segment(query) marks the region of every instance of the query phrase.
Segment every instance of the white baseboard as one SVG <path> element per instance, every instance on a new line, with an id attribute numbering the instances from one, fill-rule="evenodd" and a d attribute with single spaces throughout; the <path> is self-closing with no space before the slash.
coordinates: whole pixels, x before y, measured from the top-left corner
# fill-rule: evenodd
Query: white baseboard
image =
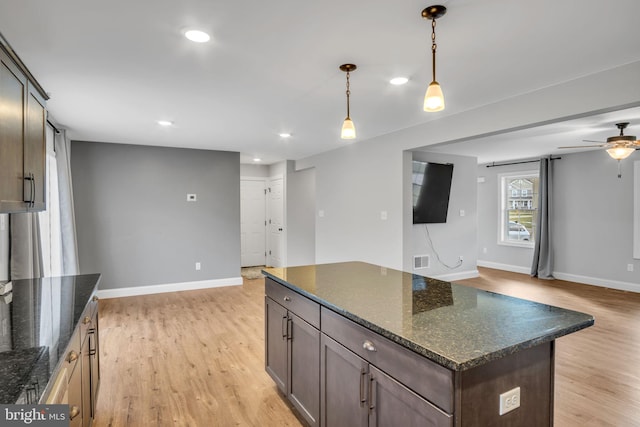
<path id="1" fill-rule="evenodd" d="M 607 288 L 615 289 L 640 293 L 640 285 L 635 283 L 612 280 L 566 273 L 554 271 L 553 275 L 556 279 Z M 497 263 L 493 262 L 478 260 L 477 263 L 478 266 L 519 273 L 530 275 L 530 268 L 518 266 Z"/>
<path id="2" fill-rule="evenodd" d="M 181 291 L 204 289 L 228 286 L 242 285 L 243 282 L 242 277 L 235 277 L 231 278 L 200 281 L 176 283 L 134 287 L 110 289 L 98 290 L 98 297 L 103 299 L 114 298 L 172 292 Z"/>
<path id="3" fill-rule="evenodd" d="M 626 282 L 590 277 L 558 272 L 553 271 L 553 275 L 556 279 L 591 285 L 608 288 L 640 293 L 640 285 L 636 283 Z"/>
<path id="4" fill-rule="evenodd" d="M 478 260 L 477 263 L 478 266 L 507 271 L 524 274 L 530 274 L 530 267 L 525 267 L 505 264 L 492 262 L 488 261 Z"/>
<path id="5" fill-rule="evenodd" d="M 432 276 L 433 278 L 444 281 L 453 282 L 451 281 L 461 280 L 479 277 L 479 271 L 476 269 L 470 270 L 460 272 L 450 273 L 440 275 Z"/>

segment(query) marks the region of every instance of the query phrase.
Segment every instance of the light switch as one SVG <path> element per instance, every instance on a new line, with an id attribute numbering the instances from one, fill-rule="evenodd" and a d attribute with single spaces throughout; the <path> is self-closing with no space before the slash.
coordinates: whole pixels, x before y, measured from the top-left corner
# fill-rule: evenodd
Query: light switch
<path id="1" fill-rule="evenodd" d="M 381 211 L 380 215 L 380 219 L 383 220 L 387 220 L 388 214 L 387 216 L 387 211 Z"/>
<path id="2" fill-rule="evenodd" d="M 465 215 L 465 210 L 461 209 L 459 212 L 460 217 L 464 217 Z"/>
<path id="3" fill-rule="evenodd" d="M 318 212 L 318 216 L 320 217 L 324 217 L 325 215 L 325 214 L 324 210 L 319 210 Z"/>

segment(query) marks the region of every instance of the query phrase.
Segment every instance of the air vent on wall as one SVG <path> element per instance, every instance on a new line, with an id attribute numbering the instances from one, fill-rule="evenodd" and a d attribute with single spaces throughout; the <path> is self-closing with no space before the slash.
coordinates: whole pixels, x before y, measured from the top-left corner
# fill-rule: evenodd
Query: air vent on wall
<path id="1" fill-rule="evenodd" d="M 429 255 L 417 255 L 419 256 L 414 256 L 414 270 L 419 269 L 429 268 L 430 260 Z"/>

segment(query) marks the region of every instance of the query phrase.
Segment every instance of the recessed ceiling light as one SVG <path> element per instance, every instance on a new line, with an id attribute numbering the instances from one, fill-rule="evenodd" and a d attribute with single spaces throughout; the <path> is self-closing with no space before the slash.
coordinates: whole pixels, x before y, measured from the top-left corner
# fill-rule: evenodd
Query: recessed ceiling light
<path id="1" fill-rule="evenodd" d="M 173 124 L 173 122 L 171 121 L 163 120 L 159 120 L 157 121 L 158 125 L 165 127 L 172 126 Z"/>
<path id="2" fill-rule="evenodd" d="M 291 134 L 289 133 L 280 133 L 279 136 L 283 138 L 287 138 L 291 137 Z"/>
<path id="3" fill-rule="evenodd" d="M 405 77 L 395 77 L 390 80 L 390 83 L 394 85 L 403 85 L 407 83 L 409 79 Z"/>
<path id="4" fill-rule="evenodd" d="M 198 30 L 189 30 L 184 33 L 184 34 L 186 38 L 194 42 L 201 43 L 207 42 L 210 40 L 210 36 L 206 32 Z"/>
<path id="5" fill-rule="evenodd" d="M 253 161 L 256 162 L 260 162 L 263 160 L 259 158 L 254 158 Z"/>

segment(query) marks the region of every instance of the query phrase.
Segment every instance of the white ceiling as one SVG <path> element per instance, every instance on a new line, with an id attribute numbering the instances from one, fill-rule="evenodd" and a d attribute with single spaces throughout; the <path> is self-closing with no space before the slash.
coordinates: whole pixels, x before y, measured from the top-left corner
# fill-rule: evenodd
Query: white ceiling
<path id="1" fill-rule="evenodd" d="M 439 113 L 423 113 L 421 106 L 425 88 L 431 79 L 430 23 L 420 17 L 421 10 L 432 4 L 424 1 L 342 0 L 213 1 L 209 0 L 113 0 L 105 3 L 88 0 L 7 0 L 0 2 L 0 31 L 51 96 L 48 106 L 52 118 L 76 140 L 240 151 L 243 163 L 260 156 L 266 164 L 286 159 L 298 159 L 342 146 L 339 131 L 345 112 L 345 75 L 337 67 L 346 61 L 359 65 L 351 78 L 351 113 L 359 136 L 355 143 L 604 70 L 640 60 L 640 37 L 637 32 L 640 1 L 551 0 L 529 1 L 497 0 L 453 0 L 444 2 L 449 12 L 437 23 L 438 77 L 446 96 L 447 109 Z M 539 133 L 565 135 L 551 145 L 575 145 L 583 139 L 603 139 L 616 133 L 614 125 L 624 114 L 631 123 L 629 134 L 640 134 L 640 116 L 635 109 L 522 132 L 523 139 L 532 144 Z M 212 41 L 196 45 L 181 36 L 184 29 L 197 27 L 211 33 Z M 391 86 L 387 80 L 398 75 L 408 76 L 409 84 L 399 87 Z M 505 154 L 513 135 L 492 138 Z M 160 128 L 155 122 L 161 118 L 176 123 L 172 128 Z M 293 136 L 285 141 L 277 134 L 289 131 Z M 486 154 L 491 144 L 485 140 L 480 151 Z"/>

